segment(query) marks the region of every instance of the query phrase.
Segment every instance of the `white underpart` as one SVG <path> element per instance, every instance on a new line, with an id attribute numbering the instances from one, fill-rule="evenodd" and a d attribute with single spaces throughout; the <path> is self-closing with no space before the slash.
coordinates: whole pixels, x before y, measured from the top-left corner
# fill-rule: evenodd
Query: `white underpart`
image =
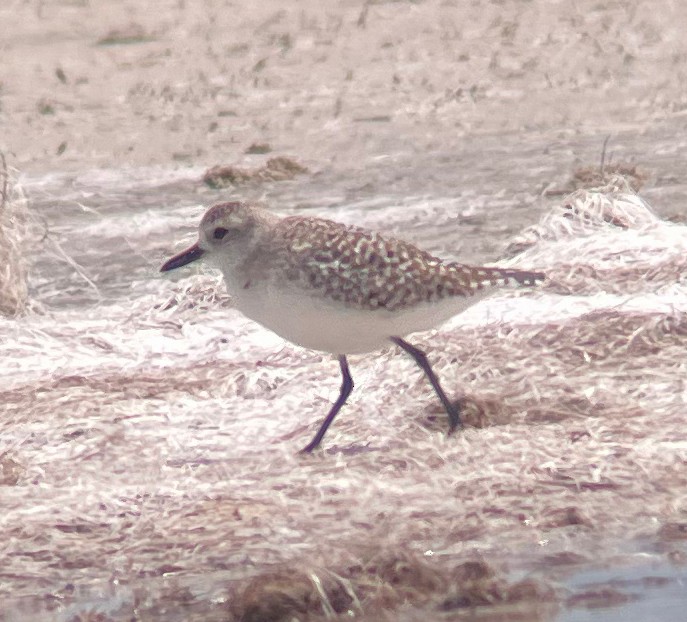
<path id="1" fill-rule="evenodd" d="M 316 291 L 306 291 L 286 281 L 253 283 L 247 288 L 242 280 L 235 277 L 232 269 L 224 267 L 223 272 L 230 293 L 233 297 L 236 308 L 249 318 L 269 329 L 288 341 L 306 348 L 339 355 L 364 353 L 376 350 L 388 345 L 389 338 L 395 336 L 402 337 L 412 333 L 434 328 L 483 298 L 494 290 L 486 288 L 469 297 L 458 296 L 397 311 L 357 309 L 327 298 Z"/>

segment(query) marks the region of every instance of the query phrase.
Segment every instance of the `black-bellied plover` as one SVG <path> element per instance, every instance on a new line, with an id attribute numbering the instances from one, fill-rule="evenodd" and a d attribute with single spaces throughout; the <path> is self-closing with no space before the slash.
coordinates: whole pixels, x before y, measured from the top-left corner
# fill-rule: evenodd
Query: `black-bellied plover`
<path id="1" fill-rule="evenodd" d="M 448 399 L 424 352 L 404 340 L 409 333 L 431 329 L 470 306 L 499 286 L 532 286 L 546 277 L 540 272 L 490 267 L 475 267 L 441 260 L 409 243 L 325 219 L 295 216 L 281 218 L 257 206 L 241 202 L 226 202 L 211 207 L 201 220 L 197 242 L 165 263 L 160 271 L 170 271 L 205 256 L 221 269 L 235 305 L 243 314 L 291 342 L 303 347 L 335 354 L 338 358 L 343 379 L 338 397 L 313 439 L 302 451 L 310 452 L 320 444 L 327 430 L 354 388 L 346 355 L 371 352 L 391 341 L 407 352 L 425 373 L 443 405 L 449 418 L 449 433 L 461 425 L 459 408 Z"/>

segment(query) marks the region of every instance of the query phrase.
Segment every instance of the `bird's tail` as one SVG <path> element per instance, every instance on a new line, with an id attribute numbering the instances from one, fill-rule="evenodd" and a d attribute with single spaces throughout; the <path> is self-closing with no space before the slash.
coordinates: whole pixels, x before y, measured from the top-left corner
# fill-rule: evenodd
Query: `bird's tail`
<path id="1" fill-rule="evenodd" d="M 456 291 L 446 292 L 452 295 L 458 294 L 471 296 L 480 293 L 488 293 L 484 290 L 505 286 L 524 287 L 535 286 L 546 279 L 545 273 L 538 271 L 531 271 L 493 267 L 475 267 L 456 263 L 445 266 Z"/>
<path id="2" fill-rule="evenodd" d="M 478 279 L 485 283 L 485 285 L 500 286 L 505 286 L 528 287 L 537 285 L 546 279 L 546 274 L 539 271 L 531 271 L 523 270 L 482 267 L 477 269 Z"/>

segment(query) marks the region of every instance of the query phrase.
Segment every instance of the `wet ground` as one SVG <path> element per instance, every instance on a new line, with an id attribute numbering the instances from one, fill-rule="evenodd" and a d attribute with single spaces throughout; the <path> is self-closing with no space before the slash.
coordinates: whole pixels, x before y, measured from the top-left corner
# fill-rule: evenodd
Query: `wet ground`
<path id="1" fill-rule="evenodd" d="M 376 228 L 417 241 L 440 255 L 475 262 L 495 260 L 510 237 L 539 218 L 559 197 L 542 197 L 544 187 L 565 187 L 579 158 L 570 147 L 555 154 L 543 144 L 518 155 L 522 165 L 517 176 L 511 168 L 498 177 L 499 191 L 492 195 L 493 179 L 482 161 L 464 154 L 430 154 L 389 157 L 357 173 L 328 171 L 305 175 L 292 181 L 262 184 L 237 189 L 230 196 L 258 197 L 286 213 L 310 213 Z M 81 173 L 28 174 L 20 178 L 47 237 L 37 244 L 31 279 L 31 296 L 47 309 L 75 309 L 116 303 L 157 291 L 159 263 L 195 235 L 195 226 L 205 206 L 221 199 L 228 193 L 208 188 L 201 182 L 203 168 L 177 169 L 88 170 Z M 685 603 L 685 566 L 666 564 L 663 556 L 635 542 L 628 542 L 626 554 L 603 560 L 600 569 L 574 561 L 541 575 L 541 561 L 532 566 L 525 560 L 509 559 L 509 568 L 522 572 L 553 578 L 562 589 L 568 604 L 555 620 L 570 622 L 601 620 L 681 620 Z M 113 616 L 132 598 L 131 588 L 111 586 L 104 593 L 82 590 L 69 595 L 70 606 L 60 607 L 59 619 L 67 620 L 90 607 Z M 682 214 L 679 175 L 674 159 L 659 155 L 661 175 L 652 177 L 646 193 L 664 215 Z M 484 137 L 479 141 L 490 162 L 517 147 L 517 141 Z M 641 138 L 644 145 L 654 144 L 659 152 L 670 147 L 668 130 L 662 127 L 653 136 L 647 131 Z M 8 614 L 7 620 L 58 619 L 30 607 L 22 613 Z M 595 137 L 577 144 L 582 152 L 593 153 L 597 146 Z M 221 577 L 214 577 L 208 585 L 193 585 L 194 591 L 210 590 Z M 9 607 L 16 612 L 23 610 L 24 600 Z"/>
<path id="2" fill-rule="evenodd" d="M 218 2 L 170 2 L 154 11 L 129 3 L 11 2 L 0 9 L 0 19 L 11 27 L 0 35 L 0 47 L 6 60 L 0 74 L 1 145 L 26 192 L 42 233 L 27 244 L 32 259 L 31 296 L 50 312 L 84 308 L 154 292 L 160 262 L 191 238 L 205 206 L 228 197 L 256 199 L 283 213 L 308 213 L 371 227 L 412 240 L 437 254 L 471 263 L 496 260 L 513 234 L 533 223 L 555 203 L 578 167 L 599 165 L 605 138 L 609 138 L 605 161 L 635 163 L 648 175 L 642 194 L 664 218 L 686 221 L 684 62 L 687 51 L 678 27 L 687 18 L 679 6 L 657 12 L 638 3 L 577 3 L 574 10 L 536 2 L 415 3 L 409 2 L 332 3 L 327 9 L 307 2 L 297 12 L 270 1 L 254 11 Z M 574 596 L 556 619 L 560 622 L 682 620 L 687 599 L 685 561 L 667 564 L 654 545 L 633 541 L 600 566 L 571 564 L 551 575 Z M 311 172 L 286 182 L 253 183 L 222 190 L 209 189 L 200 179 L 208 165 L 234 163 L 252 167 L 283 153 L 305 164 Z M 90 605 L 111 615 L 131 596 L 114 588 L 108 593 L 85 594 L 58 614 L 67 621 Z M 54 619 L 54 613 L 20 612 L 12 604 L 4 611 L 5 620 Z M 269 155 L 245 155 L 253 142 L 268 142 Z"/>

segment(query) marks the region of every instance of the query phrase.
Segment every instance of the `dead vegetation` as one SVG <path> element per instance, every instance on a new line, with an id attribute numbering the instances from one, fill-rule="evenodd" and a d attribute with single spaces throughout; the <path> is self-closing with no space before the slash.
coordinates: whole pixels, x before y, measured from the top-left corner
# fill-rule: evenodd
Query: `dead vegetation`
<path id="1" fill-rule="evenodd" d="M 272 150 L 271 146 L 267 143 L 261 142 L 255 142 L 257 143 L 252 143 L 246 148 L 245 153 L 248 154 L 265 154 L 271 152 Z"/>
<path id="2" fill-rule="evenodd" d="M 573 175 L 572 184 L 572 190 L 594 188 L 608 184 L 614 177 L 619 175 L 625 178 L 634 192 L 639 192 L 647 181 L 649 176 L 647 172 L 639 168 L 637 164 L 620 162 L 616 163 L 610 163 L 606 165 L 601 169 L 594 167 L 582 167 L 575 170 Z"/>
<path id="3" fill-rule="evenodd" d="M 283 181 L 293 179 L 295 176 L 308 173 L 308 169 L 290 157 L 279 156 L 268 159 L 266 165 L 252 169 L 248 169 L 230 165 L 226 166 L 218 165 L 207 170 L 203 177 L 203 181 L 212 188 L 224 188 L 230 186 L 236 186 L 252 182 Z"/>
<path id="4" fill-rule="evenodd" d="M 393 555 L 386 554 L 335 569 L 283 567 L 246 581 L 229 600 L 231 619 L 237 622 L 287 622 L 294 619 L 316 620 L 351 617 L 367 620 L 397 620 L 399 603 L 405 611 L 433 611 L 434 620 L 446 614 L 473 613 L 479 609 L 483 620 L 548 620 L 557 609 L 557 598 L 554 589 L 543 581 L 525 580 L 511 583 L 482 560 L 466 561 L 454 567 L 446 567 L 440 562 L 431 562 L 409 554 Z"/>
<path id="5" fill-rule="evenodd" d="M 126 27 L 119 29 L 113 29 L 96 41 L 95 45 L 100 46 L 132 45 L 150 42 L 156 39 L 146 32 L 145 28 L 139 24 L 135 23 L 131 23 Z"/>
<path id="6" fill-rule="evenodd" d="M 649 174 L 635 163 L 618 162 L 614 163 L 603 163 L 599 166 L 593 166 L 579 167 L 574 170 L 572 177 L 563 188 L 549 188 L 544 192 L 545 196 L 563 196 L 575 191 L 597 188 L 611 183 L 614 178 L 621 177 L 625 179 L 633 192 L 639 192 L 649 178 Z"/>
<path id="7" fill-rule="evenodd" d="M 8 168 L 4 154 L 0 154 L 0 316 L 15 317 L 25 310 L 28 303 L 27 274 L 27 252 L 26 247 L 30 228 L 27 202 L 12 173 Z"/>
<path id="8" fill-rule="evenodd" d="M 294 453 L 317 427 L 339 385 L 333 360 L 285 344 L 236 313 L 217 277 L 193 276 L 176 283 L 159 279 L 156 293 L 95 308 L 26 316 L 15 323 L 0 323 L 3 369 L 0 470 L 3 504 L 0 599 L 69 612 L 83 620 L 123 620 L 135 615 L 183 620 L 303 620 L 340 619 L 421 621 L 426 619 L 549 620 L 559 607 L 623 601 L 623 594 L 588 587 L 577 595 L 563 595 L 555 582 L 565 573 L 603 559 L 620 559 L 635 538 L 651 543 L 658 557 L 679 564 L 687 514 L 683 400 L 687 330 L 682 264 L 687 251 L 684 227 L 660 220 L 621 179 L 598 191 L 578 191 L 512 242 L 503 264 L 545 269 L 551 278 L 538 292 L 498 295 L 414 342 L 426 349 L 449 394 L 463 402 L 467 429 L 447 439 L 445 415 L 412 361 L 393 349 L 351 360 L 356 391 L 330 432 L 323 453 L 306 457 Z"/>

